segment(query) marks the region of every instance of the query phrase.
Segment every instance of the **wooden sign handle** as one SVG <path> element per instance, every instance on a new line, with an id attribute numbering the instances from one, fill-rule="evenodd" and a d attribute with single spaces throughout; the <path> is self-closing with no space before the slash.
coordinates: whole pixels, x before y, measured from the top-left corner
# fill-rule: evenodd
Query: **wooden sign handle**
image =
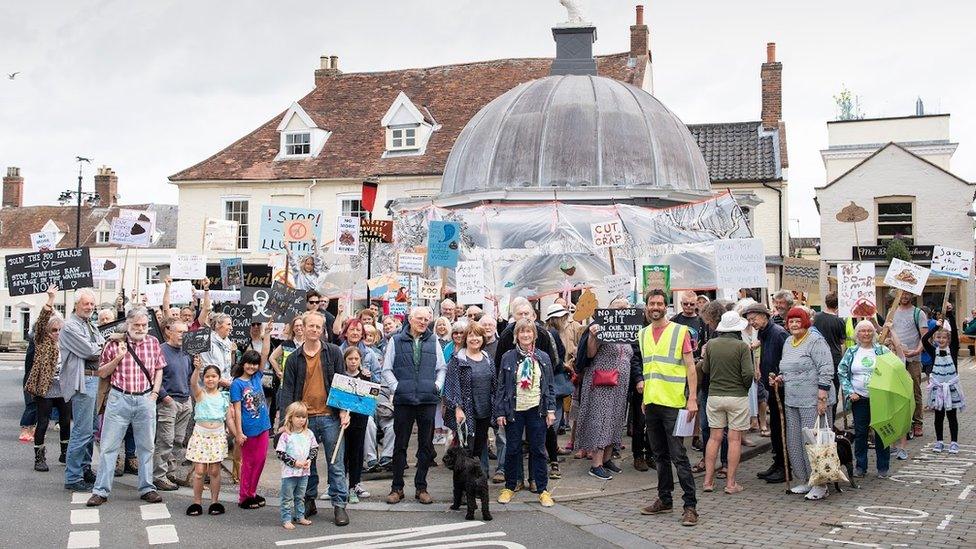
<path id="1" fill-rule="evenodd" d="M 899 305 L 902 296 L 905 290 L 898 289 L 891 307 L 890 307 L 885 319 L 886 326 L 893 319 L 894 313 Z M 883 344 L 887 337 L 888 333 L 888 329 L 885 325 L 883 328 L 879 338 L 879 343 Z"/>
<path id="2" fill-rule="evenodd" d="M 949 299 L 950 292 L 952 284 L 953 278 L 946 276 L 946 283 L 944 293 L 944 298 L 942 303 L 941 314 L 941 318 L 946 319 L 946 312 Z"/>
<path id="3" fill-rule="evenodd" d="M 342 426 L 334 449 L 331 458 L 330 463 L 335 464 L 340 446 L 342 442 L 345 430 L 346 430 L 347 426 Z"/>

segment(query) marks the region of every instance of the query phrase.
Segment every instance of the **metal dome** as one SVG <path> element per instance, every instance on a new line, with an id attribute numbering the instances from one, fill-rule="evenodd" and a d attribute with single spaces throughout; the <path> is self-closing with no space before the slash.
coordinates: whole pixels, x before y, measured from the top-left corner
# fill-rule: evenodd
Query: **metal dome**
<path id="1" fill-rule="evenodd" d="M 460 134 L 447 160 L 441 190 L 444 195 L 513 189 L 627 186 L 660 190 L 711 192 L 707 168 L 698 146 L 684 123 L 653 96 L 639 88 L 613 79 L 596 76 L 565 75 L 547 77 L 521 84 L 490 102 L 470 120 Z"/>

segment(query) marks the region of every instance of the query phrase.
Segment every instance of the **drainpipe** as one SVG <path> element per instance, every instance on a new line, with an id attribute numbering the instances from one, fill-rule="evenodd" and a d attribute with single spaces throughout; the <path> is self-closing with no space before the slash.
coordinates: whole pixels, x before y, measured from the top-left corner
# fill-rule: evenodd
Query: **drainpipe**
<path id="1" fill-rule="evenodd" d="M 310 185 L 306 189 L 305 193 L 306 197 L 306 208 L 311 209 L 310 199 L 311 197 L 311 191 L 317 184 L 317 180 L 313 179 Z"/>
<path id="2" fill-rule="evenodd" d="M 778 196 L 778 208 L 779 214 L 778 218 L 779 244 L 779 255 L 782 261 L 784 257 L 783 248 L 782 232 L 783 226 L 782 219 L 783 215 L 782 190 L 772 186 L 767 183 L 762 183 L 762 186 L 776 192 Z M 780 285 L 782 282 L 782 278 L 783 268 L 781 264 L 779 268 L 780 272 Z"/>

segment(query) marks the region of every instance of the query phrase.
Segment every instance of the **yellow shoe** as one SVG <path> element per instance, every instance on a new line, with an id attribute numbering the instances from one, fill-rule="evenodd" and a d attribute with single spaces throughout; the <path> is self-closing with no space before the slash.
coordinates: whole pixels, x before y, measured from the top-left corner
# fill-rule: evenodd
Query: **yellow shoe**
<path id="1" fill-rule="evenodd" d="M 515 492 L 507 488 L 502 490 L 498 498 L 498 503 L 502 504 L 506 504 L 510 502 L 514 496 Z"/>
<path id="2" fill-rule="evenodd" d="M 554 506 L 554 501 L 551 495 L 548 491 L 543 491 L 539 496 L 539 501 L 543 507 L 550 507 Z"/>

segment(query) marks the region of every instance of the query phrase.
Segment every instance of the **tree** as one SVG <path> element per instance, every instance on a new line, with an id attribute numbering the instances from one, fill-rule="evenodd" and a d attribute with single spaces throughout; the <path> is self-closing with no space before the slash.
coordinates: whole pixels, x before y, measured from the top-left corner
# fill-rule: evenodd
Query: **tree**
<path id="1" fill-rule="evenodd" d="M 838 95 L 832 96 L 838 109 L 837 120 L 856 120 L 863 119 L 864 115 L 860 107 L 860 100 L 859 96 L 852 94 L 845 84 Z"/>
<path id="2" fill-rule="evenodd" d="M 895 237 L 888 242 L 886 250 L 886 257 L 889 263 L 895 258 L 908 262 L 911 262 L 912 259 L 907 246 L 901 238 Z"/>

